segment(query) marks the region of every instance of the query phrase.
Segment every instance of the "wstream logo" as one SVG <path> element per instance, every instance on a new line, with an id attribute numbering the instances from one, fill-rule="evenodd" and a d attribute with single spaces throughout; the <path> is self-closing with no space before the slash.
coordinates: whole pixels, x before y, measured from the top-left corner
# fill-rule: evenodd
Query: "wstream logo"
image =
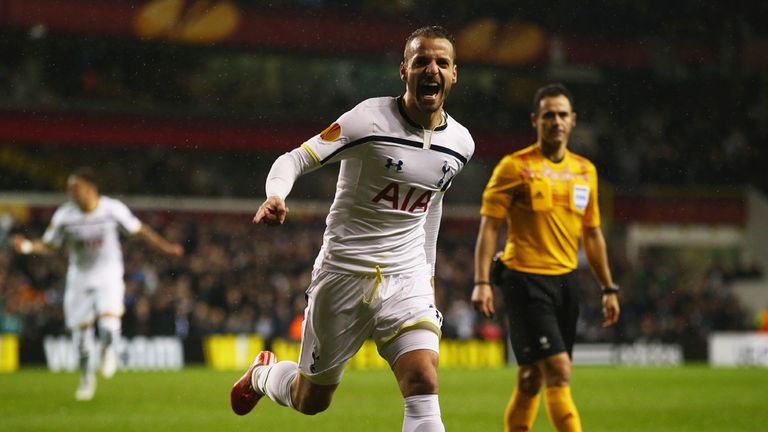
<path id="1" fill-rule="evenodd" d="M 182 342 L 176 337 L 154 337 L 150 338 L 137 337 L 132 339 L 123 339 L 117 347 L 118 361 L 118 369 L 123 370 L 179 370 L 184 366 Z M 75 348 L 69 337 L 60 336 L 58 337 L 46 337 L 44 341 L 44 348 L 48 367 L 52 372 L 67 371 L 76 371 L 78 361 Z M 90 360 L 98 367 L 98 355 L 94 355 Z M 101 349 L 97 346 L 94 352 L 99 353 Z"/>

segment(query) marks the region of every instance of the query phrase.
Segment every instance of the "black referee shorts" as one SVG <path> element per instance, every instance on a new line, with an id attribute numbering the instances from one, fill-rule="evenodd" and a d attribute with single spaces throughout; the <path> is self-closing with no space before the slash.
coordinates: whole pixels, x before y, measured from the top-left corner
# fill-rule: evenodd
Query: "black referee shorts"
<path id="1" fill-rule="evenodd" d="M 500 288 L 503 293 L 508 316 L 509 336 L 518 364 L 532 364 L 553 355 L 564 352 L 571 356 L 575 339 L 577 321 L 579 313 L 579 289 L 575 271 L 562 275 L 552 276 L 524 273 L 505 268 L 500 275 Z"/>

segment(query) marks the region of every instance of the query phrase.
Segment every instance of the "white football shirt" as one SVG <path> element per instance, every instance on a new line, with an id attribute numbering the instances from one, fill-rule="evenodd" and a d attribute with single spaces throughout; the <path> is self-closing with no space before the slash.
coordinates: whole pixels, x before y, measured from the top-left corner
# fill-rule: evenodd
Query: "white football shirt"
<path id="1" fill-rule="evenodd" d="M 124 269 L 123 259 L 119 236 L 119 229 L 128 234 L 133 234 L 139 231 L 141 223 L 121 201 L 105 196 L 101 196 L 97 206 L 93 211 L 85 213 L 73 202 L 68 202 L 60 206 L 53 215 L 51 222 L 42 239 L 44 243 L 57 247 L 66 246 L 69 255 L 68 280 L 80 285 L 99 284 L 105 280 L 110 281 L 118 276 L 122 280 Z"/>
<path id="2" fill-rule="evenodd" d="M 285 198 L 297 176 L 330 163 L 341 162 L 335 197 L 326 220 L 326 228 L 321 249 L 315 263 L 315 268 L 346 273 L 367 274 L 375 272 L 378 265 L 382 273 L 401 273 L 434 264 L 435 247 L 443 194 L 474 153 L 474 142 L 467 130 L 446 113 L 442 125 L 433 130 L 426 130 L 408 118 L 404 110 L 402 98 L 382 97 L 366 100 L 341 116 L 336 122 L 292 152 L 284 155 L 293 159 L 294 168 L 288 178 L 274 166 L 267 181 L 267 195 L 274 193 Z"/>

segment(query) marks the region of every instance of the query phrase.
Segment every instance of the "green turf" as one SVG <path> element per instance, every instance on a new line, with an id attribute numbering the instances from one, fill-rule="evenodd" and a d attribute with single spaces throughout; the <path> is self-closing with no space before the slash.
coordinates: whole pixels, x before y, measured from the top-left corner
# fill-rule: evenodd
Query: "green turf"
<path id="1" fill-rule="evenodd" d="M 265 400 L 248 416 L 238 417 L 230 412 L 228 402 L 229 387 L 240 375 L 236 372 L 220 372 L 190 368 L 178 373 L 120 373 L 109 381 L 100 380 L 96 398 L 90 402 L 77 402 L 72 398 L 78 377 L 70 373 L 56 374 L 41 370 L 25 369 L 13 374 L 0 374 L 0 431 L 44 431 L 176 431 L 180 432 L 245 430 L 256 432 L 308 431 L 318 432 L 371 431 L 400 431 L 403 405 L 389 371 L 348 371 L 329 411 L 313 417 L 304 416 Z M 573 392 L 582 417 L 585 431 L 652 431 L 656 432 L 759 431 L 768 431 L 768 372 L 764 369 L 713 369 L 701 366 L 682 368 L 613 368 L 579 367 L 574 369 Z M 483 370 L 441 369 L 441 404 L 447 431 L 500 431 L 501 415 L 512 387 L 515 368 Z M 552 431 L 542 407 L 533 431 Z"/>

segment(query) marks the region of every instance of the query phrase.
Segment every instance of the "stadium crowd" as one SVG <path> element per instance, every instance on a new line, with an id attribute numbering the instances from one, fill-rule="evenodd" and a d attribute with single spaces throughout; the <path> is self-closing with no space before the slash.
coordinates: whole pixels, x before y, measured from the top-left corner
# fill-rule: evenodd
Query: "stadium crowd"
<path id="1" fill-rule="evenodd" d="M 759 39 L 762 29 L 753 23 L 762 13 L 749 14 L 739 8 L 710 7 L 691 17 L 684 6 L 654 8 L 649 0 L 599 6 L 605 21 L 614 16 L 622 26 L 595 26 L 593 16 L 578 17 L 541 14 L 536 1 L 510 8 L 504 2 L 490 1 L 452 8 L 445 19 L 459 23 L 474 17 L 510 14 L 521 19 L 548 16 L 539 25 L 555 34 L 587 36 L 598 27 L 605 39 L 633 36 L 654 53 L 648 64 L 634 69 L 619 62 L 598 68 L 576 64 L 522 65 L 503 67 L 480 62 L 460 63 L 463 86 L 453 93 L 447 110 L 476 133 L 479 157 L 483 157 L 483 130 L 511 136 L 510 150 L 527 146 L 530 94 L 546 78 L 561 75 L 575 93 L 579 125 L 573 138 L 574 148 L 596 162 L 602 178 L 629 189 L 637 185 L 722 186 L 752 184 L 768 191 L 768 181 L 759 168 L 768 162 L 768 155 L 759 144 L 768 138 L 768 86 L 763 72 L 733 54 L 746 50 L 746 41 Z M 203 119 L 248 124 L 284 120 L 315 126 L 318 132 L 348 107 L 371 95 L 400 93 L 402 84 L 386 74 L 399 58 L 308 55 L 287 51 L 181 45 L 81 37 L 54 38 L 26 29 L 0 28 L 0 52 L 7 61 L 0 68 L 0 108 L 10 111 L 80 113 L 87 116 L 119 115 L 190 120 Z M 264 160 L 256 151 L 249 158 L 226 152 L 186 152 L 170 149 L 123 151 L 119 159 L 128 163 L 104 166 L 115 179 L 112 193 L 253 196 L 253 186 L 242 176 L 262 170 Z M 396 2 L 397 7 L 382 8 L 392 2 L 364 1 L 347 2 L 290 0 L 275 3 L 274 7 L 329 11 L 342 8 L 360 13 L 364 17 L 430 14 L 440 8 L 437 2 Z M 695 53 L 699 46 L 715 47 L 711 58 L 693 62 L 670 47 L 677 41 L 698 42 L 689 49 Z M 13 174 L 0 177 L 0 188 L 7 190 L 39 190 L 49 186 Z M 41 145 L 16 150 L 32 158 L 44 158 L 61 147 Z M 71 147 L 72 157 L 60 153 L 55 156 L 65 164 L 83 150 Z M 721 39 L 703 43 L 704 37 Z M 587 76 L 572 72 L 583 68 Z"/>
<path id="2" fill-rule="evenodd" d="M 149 250 L 138 241 L 128 241 L 125 246 L 126 284 L 124 331 L 126 336 L 176 335 L 184 340 L 187 361 L 202 361 L 202 340 L 206 335 L 227 333 L 258 334 L 268 340 L 273 338 L 298 339 L 298 326 L 305 304 L 304 291 L 308 285 L 312 265 L 322 237 L 323 221 L 316 217 L 294 217 L 277 236 L 267 228 L 250 224 L 250 216 L 245 214 L 209 215 L 160 213 L 142 213 L 142 218 L 159 229 L 169 240 L 183 243 L 188 253 L 181 259 L 167 258 Z M 750 328 L 751 320 L 730 289 L 728 273 L 714 267 L 707 272 L 680 271 L 680 262 L 654 254 L 645 254 L 640 265 L 631 266 L 619 256 L 612 256 L 617 281 L 622 285 L 623 317 L 616 328 L 602 329 L 599 290 L 586 268 L 582 268 L 583 311 L 579 323 L 578 340 L 585 342 L 660 342 L 682 344 L 687 359 L 705 359 L 707 333 L 716 330 L 738 330 Z M 0 332 L 14 332 L 22 337 L 22 361 L 42 361 L 41 341 L 44 336 L 64 333 L 62 311 L 63 281 L 66 265 L 63 253 L 56 259 L 14 255 L 5 248 L 0 254 Z M 472 275 L 467 266 L 472 260 L 476 228 L 470 220 L 445 220 L 438 246 L 437 301 L 445 316 L 444 337 L 464 339 L 497 339 L 503 337 L 503 316 L 492 320 L 481 318 L 471 307 L 468 300 L 472 287 Z M 43 231 L 45 217 L 33 217 L 29 224 L 17 227 L 13 230 L 35 235 Z"/>
<path id="3" fill-rule="evenodd" d="M 351 8 L 367 16 L 456 21 L 485 16 L 536 21 L 553 33 L 611 38 L 645 36 L 655 55 L 649 68 L 632 69 L 620 64 L 569 80 L 567 64 L 563 78 L 575 92 L 579 124 L 572 139 L 573 149 L 594 161 L 602 177 L 621 191 L 633 191 L 641 186 L 740 186 L 752 184 L 768 192 L 768 177 L 762 173 L 768 154 L 760 144 L 768 139 L 768 86 L 764 71 L 750 70 L 728 51 L 764 31 L 765 5 L 758 5 L 759 13 L 747 14 L 737 5 L 710 5 L 692 16 L 686 2 L 656 6 L 652 0 L 625 2 L 585 2 L 595 12 L 576 17 L 540 2 L 479 1 L 445 8 L 441 2 L 381 1 L 283 0 L 272 4 L 309 13 Z M 349 58 L 221 46 L 216 48 L 99 37 L 47 37 L 44 30 L 0 27 L 0 108 L 6 112 L 77 113 L 85 116 L 122 115 L 159 119 L 210 119 L 245 123 L 288 118 L 322 128 L 351 105 L 368 96 L 401 93 L 401 82 L 385 79 L 399 58 Z M 296 338 L 296 325 L 324 223 L 316 216 L 292 218 L 280 235 L 266 235 L 266 228 L 250 225 L 250 214 L 143 213 L 141 218 L 187 249 L 184 259 L 162 258 L 132 240 L 125 245 L 126 294 L 125 335 L 177 335 L 184 339 L 189 362 L 202 359 L 201 339 L 210 333 L 257 333 L 266 338 Z M 17 145 L 3 142 L 0 151 L 0 191 L 59 191 L 69 169 L 85 164 L 95 167 L 108 195 L 159 195 L 260 198 L 263 194 L 263 177 L 274 154 L 214 150 L 84 148 L 46 143 Z M 629 263 L 618 246 L 609 248 L 615 278 L 622 287 L 622 318 L 616 328 L 601 328 L 599 291 L 584 267 L 582 312 L 578 335 L 581 341 L 606 342 L 660 341 L 683 344 L 687 359 L 703 359 L 709 331 L 747 329 L 751 320 L 731 292 L 729 274 L 714 266 L 707 271 L 680 271 L 682 264 L 649 252 L 636 264 Z M 64 332 L 61 303 L 66 260 L 19 256 L 0 246 L 0 330 L 21 334 L 23 360 L 42 361 L 42 336 Z M 510 67 L 460 63 L 462 86 L 451 97 L 446 109 L 472 131 L 493 131 L 519 137 L 529 133 L 530 90 L 559 73 L 539 65 Z M 490 321 L 477 316 L 468 302 L 472 285 L 471 262 L 477 228 L 473 221 L 447 219 L 438 243 L 437 301 L 445 316 L 446 338 L 503 338 L 502 316 Z M 483 155 L 480 140 L 478 154 L 462 174 L 461 192 L 446 197 L 474 207 L 499 155 Z M 717 47 L 715 61 L 705 65 L 681 61 L 662 41 L 691 41 Z M 336 180 L 332 169 L 297 184 L 293 198 L 304 198 L 303 188 L 322 188 L 330 198 Z M 41 235 L 50 214 L 34 210 L 32 219 L 12 229 L 36 237 Z M 30 176 L 32 166 L 47 174 L 60 172 L 58 185 L 50 176 Z M 530 141 L 510 142 L 510 151 L 529 145 Z M 608 25 L 595 25 L 598 13 Z"/>

